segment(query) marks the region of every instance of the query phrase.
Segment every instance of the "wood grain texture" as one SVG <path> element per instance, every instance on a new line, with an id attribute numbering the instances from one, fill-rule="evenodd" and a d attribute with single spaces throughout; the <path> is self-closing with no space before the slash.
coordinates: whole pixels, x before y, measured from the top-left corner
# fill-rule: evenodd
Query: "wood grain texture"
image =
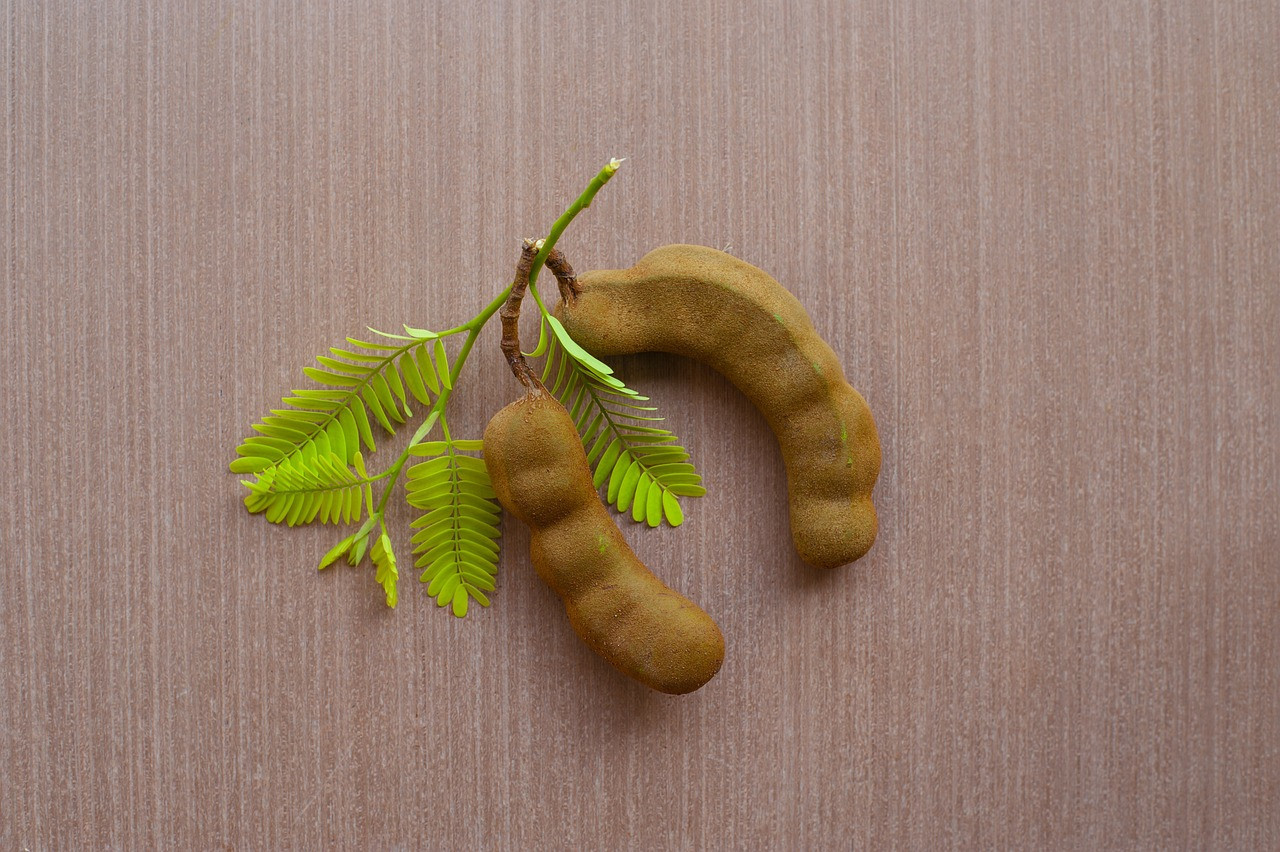
<path id="1" fill-rule="evenodd" d="M 4 134 L 0 397 L 0 846 L 7 848 L 377 847 L 498 848 L 1278 848 L 1280 835 L 1280 7 L 1265 0 L 729 3 L 111 2 L 0 2 Z M 624 681 L 582 647 L 528 564 L 528 531 L 508 521 L 495 606 L 460 623 L 436 608 L 406 573 L 399 609 L 384 609 L 369 570 L 312 571 L 334 529 L 279 529 L 244 513 L 228 462 L 235 444 L 321 349 L 366 326 L 447 325 L 467 319 L 507 281 L 522 237 L 541 233 L 608 156 L 632 158 L 561 244 L 579 269 L 628 265 L 651 247 L 676 240 L 730 248 L 792 288 L 875 411 L 884 448 L 880 540 L 862 563 L 828 574 L 805 568 L 790 550 L 781 462 L 762 418 L 716 373 L 658 356 L 619 360 L 620 372 L 659 401 L 710 486 L 679 531 L 624 533 L 653 569 L 718 619 L 729 646 L 724 670 L 699 694 L 669 699 Z M 450 414 L 456 435 L 473 436 L 517 390 L 487 329 Z M 408 508 L 396 503 L 396 541 L 407 542 Z"/>

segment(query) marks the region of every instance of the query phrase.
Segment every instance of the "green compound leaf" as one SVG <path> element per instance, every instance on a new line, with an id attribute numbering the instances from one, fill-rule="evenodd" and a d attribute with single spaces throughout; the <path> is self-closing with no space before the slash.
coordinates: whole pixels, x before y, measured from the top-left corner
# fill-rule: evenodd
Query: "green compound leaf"
<path id="1" fill-rule="evenodd" d="M 397 603 L 397 589 L 398 571 L 390 540 L 384 528 L 370 550 L 370 556 L 376 568 L 375 580 L 384 588 L 387 606 L 391 608 L 395 607 Z"/>
<path id="2" fill-rule="evenodd" d="M 382 334 L 394 343 L 370 342 L 347 337 L 347 348 L 335 347 L 317 358 L 318 367 L 304 368 L 304 373 L 321 387 L 295 390 L 281 401 L 285 405 L 251 426 L 254 433 L 237 447 L 237 458 L 229 464 L 231 472 L 257 475 L 256 479 L 244 483 L 251 493 L 246 502 L 252 512 L 264 512 L 272 522 L 307 523 L 318 518 L 328 522 L 348 508 L 340 497 L 333 500 L 272 498 L 268 495 L 340 489 L 348 483 L 332 467 L 334 458 L 340 468 L 354 463 L 362 447 L 371 452 L 376 449 L 372 427 L 375 422 L 389 434 L 413 416 L 410 402 L 430 405 L 441 388 L 436 365 L 448 365 L 443 343 L 434 333 L 415 329 L 412 336 Z M 358 502 L 352 512 L 359 519 Z"/>
<path id="3" fill-rule="evenodd" d="M 378 521 L 375 525 L 372 520 L 357 532 L 345 538 L 323 556 L 318 566 L 319 570 L 323 570 L 344 556 L 352 567 L 358 566 L 367 552 L 375 567 L 375 580 L 383 588 L 387 607 L 395 608 L 398 601 L 397 587 L 398 573 L 395 556 L 385 526 Z M 382 527 L 376 539 L 373 535 L 375 526 Z"/>
<path id="4" fill-rule="evenodd" d="M 662 421 L 655 407 L 643 404 L 649 399 L 624 385 L 607 366 L 581 348 L 553 316 L 546 319 L 553 333 L 546 336 L 546 358 L 541 379 L 573 417 L 593 469 L 593 485 L 605 489 L 606 500 L 620 513 L 629 513 L 633 521 L 657 528 L 664 521 L 672 527 L 682 525 L 684 518 L 678 498 L 705 495 L 700 477 L 673 433 L 656 425 Z"/>
<path id="5" fill-rule="evenodd" d="M 487 607 L 490 603 L 486 593 L 494 589 L 497 570 L 500 508 L 496 501 L 485 465 L 481 459 L 462 454 L 464 450 L 479 450 L 481 441 L 465 440 L 425 442 L 413 448 L 413 455 L 433 457 L 407 468 L 406 496 L 410 505 L 424 511 L 412 524 L 416 531 L 413 540 L 416 566 L 425 569 L 420 578 L 440 607 L 450 606 L 455 617 L 465 617 L 471 600 Z"/>
<path id="6" fill-rule="evenodd" d="M 263 514 L 268 521 L 293 526 L 318 520 L 324 523 L 349 523 L 360 520 L 365 492 L 372 480 L 366 475 L 351 470 L 338 455 L 330 451 L 318 455 L 313 449 L 309 455 L 301 454 L 290 457 L 263 471 L 253 480 L 241 480 L 250 493 L 243 499 L 249 512 Z M 353 459 L 362 470 L 362 459 L 358 451 Z M 329 564 L 342 554 L 327 558 Z"/>

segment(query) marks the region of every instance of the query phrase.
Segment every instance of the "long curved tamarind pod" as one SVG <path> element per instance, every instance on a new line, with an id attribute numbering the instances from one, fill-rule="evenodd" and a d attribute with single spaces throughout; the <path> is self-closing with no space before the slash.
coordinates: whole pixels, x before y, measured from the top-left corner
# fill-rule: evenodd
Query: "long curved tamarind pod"
<path id="1" fill-rule="evenodd" d="M 706 362 L 736 385 L 763 414 L 778 440 L 787 471 L 792 536 L 800 557 L 813 566 L 831 568 L 856 560 L 869 551 L 877 533 L 877 517 L 870 496 L 880 468 L 881 453 L 873 417 L 863 397 L 849 385 L 833 350 L 821 339 L 800 303 L 769 274 L 722 251 L 695 245 L 667 245 L 651 251 L 630 269 L 592 271 L 579 276 L 556 313 L 576 342 L 599 357 L 660 350 Z"/>
<path id="2" fill-rule="evenodd" d="M 531 527 L 531 559 L 539 576 L 561 597 L 573 629 L 585 643 L 621 672 L 658 691 L 680 695 L 700 688 L 718 672 L 725 654 L 724 638 L 715 621 L 691 601 L 667 587 L 635 556 L 601 501 L 575 424 L 568 412 L 543 386 L 526 362 L 519 343 L 519 311 L 539 243 L 526 240 L 508 299 L 501 311 L 503 334 L 500 345 L 515 376 L 526 389 L 525 395 L 493 415 L 483 435 L 484 460 L 497 498 L 504 508 Z"/>
<path id="3" fill-rule="evenodd" d="M 497 498 L 504 507 L 531 528 L 531 559 L 539 576 L 562 598 L 573 629 L 588 646 L 625 674 L 654 689 L 671 694 L 691 693 L 709 681 L 722 665 L 725 649 L 723 635 L 713 619 L 688 599 L 664 585 L 633 553 L 599 497 L 574 421 L 560 403 L 547 392 L 536 389 L 493 415 L 483 435 L 484 457 Z"/>

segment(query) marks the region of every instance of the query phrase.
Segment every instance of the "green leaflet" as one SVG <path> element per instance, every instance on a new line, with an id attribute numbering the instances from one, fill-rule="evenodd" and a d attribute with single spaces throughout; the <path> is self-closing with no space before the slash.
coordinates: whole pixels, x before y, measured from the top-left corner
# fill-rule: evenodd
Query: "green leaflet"
<path id="1" fill-rule="evenodd" d="M 528 357 L 535 358 L 545 356 L 548 343 L 548 324 L 546 316 L 541 316 L 539 324 L 539 335 L 538 340 L 533 351 L 524 353 Z"/>
<path id="2" fill-rule="evenodd" d="M 604 384 L 619 388 L 623 387 L 622 381 L 612 377 L 613 369 L 593 356 L 574 341 L 557 317 L 549 314 L 544 317 L 554 333 L 555 340 L 574 360 L 578 365 L 589 371 Z"/>
<path id="3" fill-rule="evenodd" d="M 433 356 L 440 383 L 445 389 L 452 389 L 452 381 L 450 373 L 450 367 L 447 360 L 447 354 L 442 340 L 435 339 L 433 349 Z"/>
<path id="4" fill-rule="evenodd" d="M 705 494 L 700 477 L 673 433 L 655 424 L 662 422 L 655 406 L 644 405 L 648 398 L 629 388 L 612 374 L 612 370 L 577 345 L 554 317 L 545 317 L 552 331 L 540 343 L 546 350 L 542 381 L 565 407 L 576 423 L 593 472 L 593 485 L 605 489 L 606 500 L 620 513 L 629 513 L 633 521 L 655 527 L 664 522 L 673 527 L 684 523 L 679 496 L 697 497 Z"/>
<path id="5" fill-rule="evenodd" d="M 436 339 L 439 335 L 432 331 L 421 329 L 411 327 L 407 325 L 402 325 L 407 334 L 415 338 L 430 339 Z"/>
<path id="6" fill-rule="evenodd" d="M 481 449 L 481 441 L 464 439 L 423 442 L 410 448 L 411 455 L 431 457 L 407 468 L 405 482 L 407 502 L 424 511 L 412 524 L 416 531 L 413 537 L 415 565 L 424 569 L 420 579 L 440 607 L 449 606 L 456 617 L 465 617 L 472 599 L 482 606 L 490 605 L 486 593 L 494 589 L 497 569 L 500 508 L 496 502 L 487 471 L 482 460 L 462 453 Z"/>

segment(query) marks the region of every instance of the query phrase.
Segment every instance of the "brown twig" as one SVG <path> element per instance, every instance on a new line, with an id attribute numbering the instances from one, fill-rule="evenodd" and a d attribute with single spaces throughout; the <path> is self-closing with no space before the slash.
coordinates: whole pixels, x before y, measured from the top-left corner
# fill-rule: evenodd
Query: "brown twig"
<path id="1" fill-rule="evenodd" d="M 500 312 L 502 329 L 501 348 L 514 375 L 527 390 L 537 390 L 545 392 L 545 388 L 525 359 L 521 349 L 519 334 L 519 320 L 521 303 L 528 284 L 532 266 L 538 251 L 538 242 L 526 239 L 523 244 L 521 256 L 517 265 L 510 293 Z"/>
<path id="2" fill-rule="evenodd" d="M 572 304 L 581 291 L 574 271 L 561 251 L 557 248 L 553 248 L 546 259 L 545 266 L 555 274 L 562 300 L 568 304 Z"/>

